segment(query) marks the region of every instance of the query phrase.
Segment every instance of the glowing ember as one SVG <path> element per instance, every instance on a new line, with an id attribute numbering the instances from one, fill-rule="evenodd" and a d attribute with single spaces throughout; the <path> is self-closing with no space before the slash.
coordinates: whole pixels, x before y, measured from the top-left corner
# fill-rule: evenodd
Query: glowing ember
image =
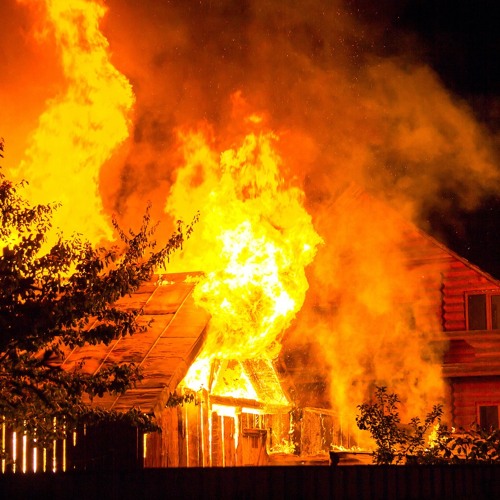
<path id="1" fill-rule="evenodd" d="M 321 240 L 312 225 L 311 219 L 303 206 L 303 192 L 296 187 L 286 184 L 280 171 L 282 160 L 273 147 L 277 137 L 270 132 L 248 133 L 239 148 L 223 152 L 218 163 L 206 135 L 197 132 L 183 136 L 186 164 L 180 171 L 169 200 L 168 209 L 188 210 L 182 202 L 194 203 L 201 213 L 200 224 L 192 241 L 193 250 L 185 252 L 183 261 L 179 264 L 204 271 L 206 275 L 195 288 L 194 299 L 211 314 L 210 330 L 203 351 L 190 370 L 184 384 L 192 388 L 208 387 L 209 368 L 214 359 L 230 359 L 275 358 L 280 351 L 279 338 L 303 304 L 308 285 L 303 268 L 312 261 Z"/>
<path id="2" fill-rule="evenodd" d="M 37 130 L 33 134 L 30 146 L 18 169 L 17 176 L 21 179 L 28 179 L 30 184 L 28 194 L 31 202 L 59 202 L 63 205 L 57 212 L 53 225 L 62 227 L 66 233 L 77 231 L 93 242 L 111 236 L 111 227 L 103 212 L 102 202 L 97 188 L 99 171 L 118 145 L 128 136 L 128 114 L 134 102 L 132 90 L 128 81 L 109 61 L 108 42 L 99 30 L 99 24 L 106 11 L 100 2 L 83 0 L 45 0 L 45 12 L 48 31 L 52 33 L 58 46 L 66 82 L 66 89 L 62 94 L 50 100 L 44 113 L 40 116 Z"/>

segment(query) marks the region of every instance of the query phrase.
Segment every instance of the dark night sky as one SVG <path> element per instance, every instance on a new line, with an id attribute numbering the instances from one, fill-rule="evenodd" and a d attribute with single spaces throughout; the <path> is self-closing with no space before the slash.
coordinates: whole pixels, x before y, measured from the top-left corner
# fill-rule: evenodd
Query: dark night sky
<path id="1" fill-rule="evenodd" d="M 472 106 L 479 120 L 485 123 L 497 136 L 500 132 L 500 33 L 498 26 L 500 19 L 500 6 L 499 2 L 483 1 L 475 2 L 470 0 L 463 2 L 425 0 L 418 16 L 413 9 L 408 9 L 408 19 L 423 35 L 429 48 L 428 55 L 431 64 L 439 73 L 448 87 L 468 101 Z M 500 245 L 500 197 L 486 199 L 481 209 L 471 214 L 463 213 L 459 219 L 463 226 L 447 226 L 446 221 L 440 220 L 439 214 L 433 215 L 435 225 L 442 226 L 449 240 L 461 255 L 480 265 L 496 277 L 500 277 L 500 262 L 498 249 Z"/>
<path id="2" fill-rule="evenodd" d="M 398 41 L 398 35 L 409 30 L 417 34 L 419 41 L 419 57 L 424 59 L 437 71 L 447 88 L 468 102 L 479 121 L 489 128 L 496 137 L 498 146 L 500 134 L 500 3 L 488 0 L 390 0 L 382 3 L 384 10 L 383 16 L 387 16 L 386 47 L 389 51 Z M 452 216 L 436 212 L 429 213 L 429 218 L 436 233 L 443 235 L 448 245 L 460 254 L 500 279 L 500 261 L 498 249 L 500 245 L 500 195 L 485 200 L 479 210 L 469 213 L 458 211 Z M 353 2 L 361 11 L 370 4 L 370 0 L 362 0 Z M 450 205 L 455 204 L 451 196 Z"/>

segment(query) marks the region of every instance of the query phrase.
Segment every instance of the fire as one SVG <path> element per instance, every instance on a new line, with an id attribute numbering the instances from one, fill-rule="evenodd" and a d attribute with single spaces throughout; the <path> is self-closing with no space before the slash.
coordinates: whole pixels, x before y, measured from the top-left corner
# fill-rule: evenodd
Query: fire
<path id="1" fill-rule="evenodd" d="M 327 373 L 331 406 L 340 409 L 340 421 L 349 421 L 373 380 L 386 382 L 420 406 L 443 393 L 439 353 L 428 352 L 434 333 L 441 327 L 423 314 L 428 298 L 417 273 L 407 269 L 399 248 L 405 236 L 390 222 L 385 211 L 341 201 L 346 178 L 375 191 L 386 191 L 406 215 L 419 213 L 415 205 L 441 207 L 443 192 L 457 191 L 457 203 L 470 206 L 499 183 L 493 149 L 468 110 L 456 103 L 429 69 L 394 58 L 386 61 L 369 57 L 357 72 L 343 62 L 358 60 L 349 56 L 351 44 L 344 43 L 344 29 L 356 31 L 358 24 L 339 25 L 336 5 L 313 20 L 314 10 L 302 11 L 299 3 L 283 16 L 279 6 L 256 9 L 251 23 L 239 12 L 210 4 L 210 16 L 202 9 L 185 14 L 183 3 L 165 2 L 161 9 L 143 9 L 142 2 L 115 2 L 115 42 L 140 89 L 134 149 L 116 184 L 114 206 L 138 206 L 153 195 L 155 203 L 164 203 L 171 159 L 179 150 L 183 158 L 165 210 L 176 219 L 190 220 L 198 209 L 202 217 L 183 255 L 169 269 L 205 272 L 195 290 L 195 300 L 213 316 L 207 342 L 185 381 L 192 388 L 211 385 L 210 375 L 224 367 L 228 383 L 212 385 L 218 394 L 254 398 L 241 365 L 227 369 L 230 360 L 274 359 L 280 348 L 280 338 L 302 306 L 308 286 L 304 269 L 313 262 L 314 295 L 296 323 L 296 338 L 321 345 L 314 363 Z M 53 223 L 68 232 L 78 231 L 93 242 L 112 236 L 99 191 L 99 178 L 107 161 L 127 137 L 134 96 L 128 79 L 111 64 L 108 42 L 99 28 L 107 10 L 101 0 L 18 0 L 25 5 L 43 6 L 44 30 L 58 48 L 64 80 L 59 92 L 48 101 L 15 177 L 30 181 L 28 196 L 31 202 L 61 202 Z M 208 116 L 224 131 L 228 89 L 239 85 L 273 115 L 274 124 L 285 124 L 291 139 L 279 151 L 280 137 L 266 129 L 266 120 L 247 106 L 242 121 L 246 133 L 221 146 L 210 128 L 179 132 L 178 142 L 170 141 L 170 128 Z M 316 257 L 320 240 L 304 207 L 304 195 L 291 171 L 308 183 L 308 205 L 325 243 Z M 227 65 L 228 38 L 217 33 L 222 23 L 234 29 L 234 50 Z M 299 37 L 301 24 L 322 41 L 311 54 L 311 46 Z M 214 36 L 200 51 L 200 31 Z M 165 22 L 142 21 L 141 16 L 147 11 Z M 131 25 L 144 37 L 128 36 Z M 128 185 L 126 169 L 136 169 Z M 233 132 L 239 123 L 231 122 L 225 129 Z"/>
<path id="2" fill-rule="evenodd" d="M 94 243 L 111 236 L 111 226 L 104 212 L 98 189 L 99 172 L 102 166 L 111 156 L 117 146 L 127 138 L 129 125 L 128 116 L 134 102 L 134 98 L 130 82 L 111 64 L 107 41 L 98 27 L 107 9 L 99 1 L 79 0 L 45 0 L 43 4 L 48 32 L 52 33 L 59 52 L 65 80 L 65 89 L 61 94 L 49 100 L 32 136 L 30 145 L 16 172 L 17 177 L 29 180 L 28 195 L 32 203 L 44 203 L 53 202 L 61 204 L 54 219 L 54 225 L 63 228 L 66 233 L 78 232 Z"/>
<path id="3" fill-rule="evenodd" d="M 174 208 L 186 211 L 192 204 L 201 212 L 200 224 L 184 255 L 184 259 L 176 265 L 199 269 L 205 273 L 194 292 L 195 300 L 211 314 L 210 330 L 203 351 L 190 370 L 184 384 L 192 388 L 207 387 L 211 366 L 214 360 L 244 360 L 257 358 L 274 359 L 280 351 L 280 337 L 302 306 L 308 285 L 304 269 L 312 260 L 321 241 L 303 204 L 304 193 L 296 186 L 285 182 L 282 171 L 283 162 L 275 147 L 278 137 L 270 131 L 249 132 L 237 147 L 224 151 L 218 160 L 207 133 L 196 132 L 180 136 L 184 144 L 185 164 L 179 171 L 177 181 L 172 189 L 167 209 L 177 217 Z M 260 120 L 251 119 L 252 124 L 261 126 Z"/>

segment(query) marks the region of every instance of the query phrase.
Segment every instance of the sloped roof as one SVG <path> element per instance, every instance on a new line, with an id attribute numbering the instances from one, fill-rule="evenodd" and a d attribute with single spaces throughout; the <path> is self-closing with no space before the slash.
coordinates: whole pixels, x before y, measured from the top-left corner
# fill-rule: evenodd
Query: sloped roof
<path id="1" fill-rule="evenodd" d="M 132 362 L 140 366 L 144 379 L 134 388 L 119 396 L 108 395 L 94 400 L 94 405 L 123 412 L 135 406 L 146 412 L 162 408 L 171 394 L 185 375 L 189 367 L 199 352 L 203 343 L 209 316 L 205 311 L 195 305 L 192 295 L 198 273 L 179 273 L 165 275 L 160 278 L 156 276 L 151 282 L 146 283 L 130 296 L 122 298 L 116 305 L 126 310 L 139 310 L 138 323 L 150 325 L 146 332 L 124 337 L 108 345 L 90 345 L 73 350 L 61 364 L 64 369 L 70 370 L 83 361 L 85 372 L 96 373 L 102 368 L 114 362 Z"/>
<path id="2" fill-rule="evenodd" d="M 410 266 L 421 266 L 427 263 L 440 263 L 447 264 L 457 260 L 495 286 L 500 286 L 500 280 L 493 276 L 455 252 L 419 227 L 412 221 L 406 218 L 391 205 L 372 194 L 359 185 L 351 182 L 347 186 L 333 203 L 335 207 L 348 211 L 357 206 L 364 206 L 367 214 L 373 214 L 374 209 L 383 214 L 384 218 L 394 221 L 398 226 L 405 238 L 404 245 L 404 250 Z"/>

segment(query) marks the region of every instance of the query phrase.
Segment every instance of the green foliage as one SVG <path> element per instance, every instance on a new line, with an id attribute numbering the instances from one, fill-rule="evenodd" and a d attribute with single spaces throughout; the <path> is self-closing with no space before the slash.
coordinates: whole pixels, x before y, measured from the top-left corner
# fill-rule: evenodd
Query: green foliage
<path id="1" fill-rule="evenodd" d="M 164 246 L 158 249 L 152 239 L 156 226 L 151 226 L 149 206 L 139 231 L 125 233 L 113 222 L 122 244 L 111 248 L 96 248 L 78 236 L 66 239 L 61 236 L 50 247 L 47 242 L 54 205 L 32 205 L 18 193 L 23 185 L 10 182 L 0 170 L 0 415 L 16 430 L 24 429 L 40 443 L 48 444 L 56 437 L 84 422 L 92 423 L 104 420 L 125 419 L 145 430 L 152 430 L 152 418 L 135 408 L 124 415 L 89 406 L 86 402 L 107 393 L 120 394 L 141 380 L 140 370 L 133 363 L 112 365 L 95 373 L 87 373 L 78 367 L 70 371 L 61 369 L 61 362 L 71 349 L 89 344 L 109 343 L 123 336 L 139 333 L 143 330 L 135 321 L 137 311 L 122 311 L 114 305 L 117 300 L 131 293 L 152 276 L 155 269 L 167 263 L 171 254 L 182 246 L 183 240 L 192 232 L 192 224 L 186 227 L 179 221 L 175 232 Z M 0 140 L 0 157 L 4 142 Z"/>
<path id="2" fill-rule="evenodd" d="M 443 412 L 441 404 L 434 406 L 432 411 L 428 413 L 423 422 L 417 417 L 412 418 L 409 424 L 405 426 L 401 425 L 398 406 L 400 402 L 398 396 L 393 393 L 388 393 L 386 387 L 376 387 L 375 402 L 360 404 L 358 408 L 360 413 L 356 418 L 358 426 L 361 430 L 368 430 L 375 442 L 374 461 L 378 464 L 386 464 L 415 463 L 419 464 L 466 463 L 500 463 L 500 430 L 496 429 L 485 430 L 473 424 L 468 430 L 461 429 L 457 432 L 440 423 Z"/>
<path id="3" fill-rule="evenodd" d="M 388 393 L 386 387 L 376 387 L 375 401 L 371 403 L 364 403 L 358 406 L 359 414 L 356 418 L 357 425 L 362 430 L 368 430 L 375 442 L 376 446 L 374 453 L 375 464 L 383 464 L 402 463 L 409 456 L 418 457 L 424 454 L 427 444 L 427 436 L 431 428 L 440 422 L 443 411 L 441 405 L 434 406 L 432 411 L 427 414 L 423 422 L 419 417 L 412 418 L 408 425 L 402 426 L 399 413 L 400 398 L 394 393 Z"/>
<path id="4" fill-rule="evenodd" d="M 483 429 L 478 426 L 473 424 L 468 430 L 461 429 L 457 432 L 451 431 L 445 426 L 439 433 L 437 450 L 439 457 L 450 463 L 500 463 L 500 430 L 496 429 Z"/>

